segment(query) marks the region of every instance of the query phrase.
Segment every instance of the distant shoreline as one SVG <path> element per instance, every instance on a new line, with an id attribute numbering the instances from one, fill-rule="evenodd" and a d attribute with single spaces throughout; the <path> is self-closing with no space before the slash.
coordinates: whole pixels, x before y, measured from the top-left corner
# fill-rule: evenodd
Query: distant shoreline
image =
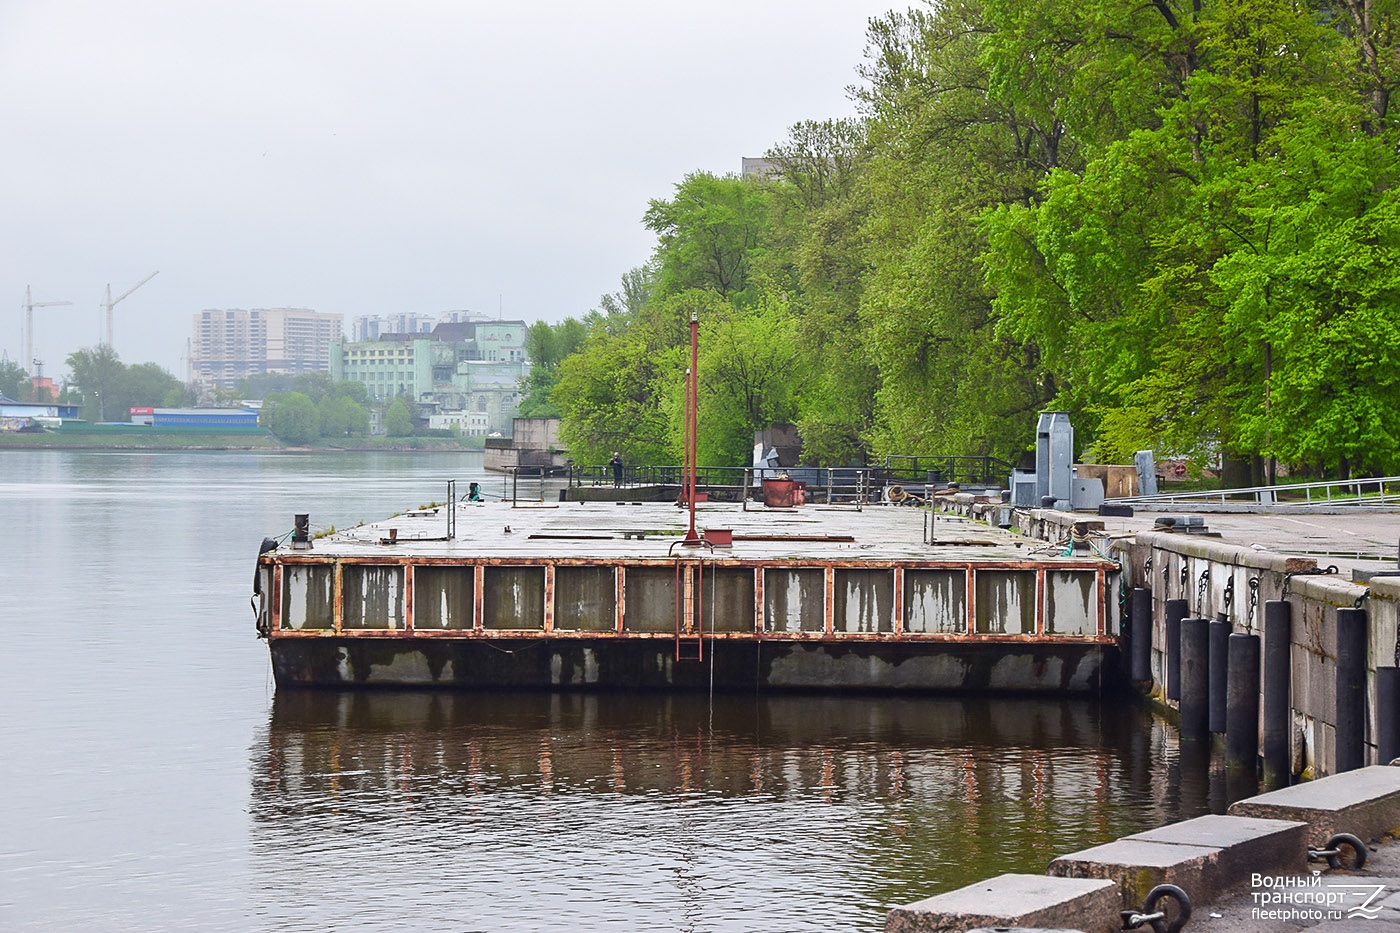
<path id="1" fill-rule="evenodd" d="M 425 437 L 355 439 L 356 443 L 299 445 L 286 444 L 269 435 L 238 435 L 172 431 L 153 436 L 106 436 L 99 439 L 89 434 L 0 434 L 0 450 L 121 450 L 125 451 L 258 450 L 273 452 L 307 452 L 444 451 L 481 452 L 481 439 Z"/>

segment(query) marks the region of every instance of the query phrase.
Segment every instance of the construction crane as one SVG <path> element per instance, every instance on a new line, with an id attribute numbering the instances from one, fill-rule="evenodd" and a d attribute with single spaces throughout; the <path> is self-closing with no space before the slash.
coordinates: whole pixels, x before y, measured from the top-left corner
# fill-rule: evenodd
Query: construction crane
<path id="1" fill-rule="evenodd" d="M 113 348 L 113 307 L 130 295 L 136 290 L 148 282 L 158 274 L 159 270 L 156 270 L 128 289 L 114 300 L 112 297 L 110 283 L 106 286 L 106 299 L 104 303 L 105 313 L 105 346 Z"/>
<path id="2" fill-rule="evenodd" d="M 64 306 L 72 305 L 72 301 L 52 301 L 36 302 L 32 300 L 31 287 L 26 285 L 25 308 L 25 352 L 22 363 L 27 372 L 34 363 L 33 330 L 33 308 Z"/>

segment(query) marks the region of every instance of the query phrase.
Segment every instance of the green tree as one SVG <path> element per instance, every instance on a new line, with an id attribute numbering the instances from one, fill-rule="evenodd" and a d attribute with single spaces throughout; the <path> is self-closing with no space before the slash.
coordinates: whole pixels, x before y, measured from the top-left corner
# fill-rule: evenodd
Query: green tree
<path id="1" fill-rule="evenodd" d="M 864 228 L 871 268 L 862 285 L 859 318 L 870 359 L 878 371 L 872 424 L 864 434 L 874 453 L 937 452 L 1010 455 L 1026 444 L 1038 408 L 1048 396 L 1035 348 L 998 329 L 989 290 L 982 283 L 977 261 L 987 247 L 981 217 L 996 205 L 1028 199 L 1044 166 L 1062 158 L 1062 130 L 1034 109 L 989 95 L 991 76 L 985 47 L 990 28 L 979 2 L 888 15 L 870 25 L 870 61 L 863 72 L 871 84 L 861 95 L 871 152 L 865 179 L 871 201 Z"/>
<path id="2" fill-rule="evenodd" d="M 656 273 L 654 263 L 632 268 L 621 277 L 620 286 L 618 291 L 601 296 L 598 310 L 609 316 L 630 316 L 638 314 L 647 305 L 655 289 Z"/>
<path id="3" fill-rule="evenodd" d="M 273 395 L 288 393 L 297 390 L 296 377 L 285 373 L 261 373 L 241 378 L 235 390 L 235 397 L 247 399 L 265 399 Z"/>
<path id="4" fill-rule="evenodd" d="M 774 255 L 782 257 L 770 263 L 786 283 L 780 292 L 796 320 L 796 417 L 806 458 L 815 462 L 846 463 L 865 459 L 863 433 L 872 421 L 879 374 L 872 360 L 859 313 L 862 292 L 869 270 L 866 225 L 871 205 L 865 174 L 870 160 L 865 124 L 854 120 L 800 122 L 790 129 L 788 138 L 765 153 L 781 171 L 781 182 L 775 185 Z"/>
<path id="5" fill-rule="evenodd" d="M 1293 276 L 1279 273 L 1338 231 L 1366 229 L 1352 223 L 1379 204 L 1373 194 L 1394 184 L 1395 152 L 1357 137 L 1371 100 L 1344 78 L 1356 51 L 1343 32 L 1314 19 L 1308 10 L 1272 0 L 1201 6 L 1188 22 L 1175 22 L 1176 48 L 1188 50 L 1189 70 L 1158 103 L 1158 117 L 1100 150 L 1082 171 L 1056 170 L 1041 187 L 1039 199 L 1001 209 L 988 220 L 991 247 L 983 262 L 1003 329 L 1037 346 L 1058 406 L 1076 413 L 1077 429 L 1104 459 L 1120 459 L 1140 445 L 1252 461 L 1259 481 L 1264 458 L 1317 448 L 1289 442 L 1306 418 L 1278 419 L 1280 371 L 1305 357 L 1310 371 L 1325 372 L 1314 349 L 1325 329 L 1300 329 L 1281 345 L 1277 326 L 1300 294 Z M 1334 258 L 1347 251 L 1333 239 L 1326 248 Z M 1376 255 L 1356 241 L 1356 256 Z M 1345 304 L 1368 304 L 1357 291 Z M 1352 393 L 1357 412 L 1370 406 Z"/>
<path id="6" fill-rule="evenodd" d="M 319 437 L 318 414 L 316 404 L 307 396 L 297 391 L 274 396 L 266 400 L 262 409 L 261 420 L 265 427 L 284 442 L 295 445 L 308 445 Z"/>
<path id="7" fill-rule="evenodd" d="M 763 296 L 752 310 L 720 306 L 706 313 L 700 327 L 701 344 L 698 418 L 704 426 L 697 443 L 697 457 L 702 464 L 726 466 L 747 465 L 751 460 L 755 432 L 778 422 L 791 422 L 796 414 L 798 354 L 796 336 L 798 322 L 790 307 L 780 296 Z"/>
<path id="8" fill-rule="evenodd" d="M 0 361 L 0 394 L 16 401 L 29 401 L 22 396 L 32 388 L 28 374 L 24 368 L 14 361 L 5 359 Z"/>
<path id="9" fill-rule="evenodd" d="M 616 337 L 598 328 L 579 352 L 562 360 L 552 398 L 559 403 L 565 418 L 560 430 L 574 458 L 579 462 L 603 464 L 615 449 L 621 451 L 629 462 L 658 464 L 679 461 L 680 450 L 676 447 L 660 400 L 685 366 L 678 341 L 651 342 L 644 328 L 637 326 Z"/>
<path id="10" fill-rule="evenodd" d="M 120 381 L 121 401 L 126 407 L 120 413 L 125 416 L 128 407 L 177 407 L 186 401 L 185 386 L 167 370 L 154 363 L 144 363 L 126 366 Z M 167 404 L 167 399 L 174 399 L 174 404 Z"/>
<path id="11" fill-rule="evenodd" d="M 329 396 L 336 394 L 337 386 L 329 373 L 322 371 L 299 373 L 294 382 L 295 389 L 317 403 Z"/>
<path id="12" fill-rule="evenodd" d="M 76 384 L 81 390 L 84 400 L 82 412 L 84 419 L 89 421 L 110 420 L 125 420 L 129 414 L 123 406 L 125 399 L 122 385 L 125 372 L 125 367 L 113 349 L 105 344 L 75 351 L 68 356 L 66 362 Z"/>
<path id="13" fill-rule="evenodd" d="M 362 406 L 347 396 L 337 394 L 324 396 L 316 406 L 320 436 L 327 438 L 343 438 L 349 436 L 362 436 L 368 433 L 368 414 Z"/>
<path id="14" fill-rule="evenodd" d="M 364 383 L 354 380 L 336 382 L 333 390 L 336 397 L 343 398 L 363 407 L 368 401 L 368 390 Z"/>
<path id="15" fill-rule="evenodd" d="M 573 318 L 567 318 L 555 326 L 542 321 L 536 322 L 527 330 L 526 353 L 532 365 L 528 375 L 522 379 L 520 387 L 522 398 L 517 410 L 522 417 L 559 417 L 563 412 L 550 398 L 557 377 L 558 367 L 564 358 L 578 351 L 587 338 L 588 328 L 583 322 Z"/>
<path id="16" fill-rule="evenodd" d="M 1118 0 L 968 0 L 891 13 L 870 23 L 857 120 L 799 122 L 769 153 L 779 177 L 760 181 L 693 173 L 645 213 L 658 242 L 651 262 L 584 318 L 588 338 L 566 355 L 549 346 L 553 331 L 538 331 L 539 356 L 559 363 L 531 378 L 530 403 L 548 398 L 577 457 L 601 462 L 615 448 L 635 462 L 679 459 L 687 319 L 701 309 L 703 456 L 715 463 L 746 453 L 745 435 L 768 418 L 796 418 L 808 449 L 827 462 L 895 452 L 1015 454 L 1027 446 L 1040 407 L 1068 408 L 1092 456 L 1121 460 L 1140 446 L 1252 464 L 1257 479 L 1272 458 L 1346 472 L 1400 467 L 1400 435 L 1389 416 L 1400 402 L 1400 349 L 1387 322 L 1396 303 L 1400 129 L 1388 105 L 1400 77 L 1394 4 L 1349 0 L 1332 6 L 1271 0 L 1123 3 Z M 752 379 L 763 360 L 782 378 Z"/>
<path id="17" fill-rule="evenodd" d="M 691 289 L 710 290 L 740 307 L 753 299 L 751 277 L 757 260 L 768 243 L 771 223 L 770 192 L 762 181 L 698 172 L 686 176 L 676 187 L 672 200 L 651 200 L 643 223 L 658 235 L 655 263 L 657 295 L 663 299 Z"/>
<path id="18" fill-rule="evenodd" d="M 391 437 L 407 437 L 414 434 L 414 422 L 407 403 L 404 398 L 398 397 L 389 405 L 384 417 L 384 426 L 387 435 Z"/>
<path id="19" fill-rule="evenodd" d="M 176 407 L 188 401 L 187 388 L 168 371 L 153 362 L 126 366 L 109 346 L 101 345 L 73 352 L 67 359 L 67 364 L 83 399 L 83 416 L 88 420 L 127 421 L 131 407 Z"/>
<path id="20" fill-rule="evenodd" d="M 349 424 L 345 416 L 345 412 L 338 403 L 335 397 L 328 395 L 316 403 L 318 431 L 322 438 L 338 438 L 347 436 L 349 432 Z"/>
<path id="21" fill-rule="evenodd" d="M 1211 268 L 1212 302 L 1218 324 L 1211 334 L 1251 367 L 1235 370 L 1237 384 L 1230 388 L 1231 409 L 1222 422 L 1235 449 L 1262 457 L 1334 465 L 1342 476 L 1357 468 L 1370 472 L 1393 472 L 1400 464 L 1400 434 L 1392 415 L 1400 401 L 1400 337 L 1389 321 L 1400 294 L 1400 201 L 1394 193 L 1400 170 L 1393 144 L 1380 136 L 1357 135 L 1349 130 L 1363 120 L 1357 112 L 1342 126 L 1329 126 L 1315 115 L 1279 127 L 1279 165 L 1270 167 L 1267 189 L 1242 192 L 1240 201 L 1253 247 L 1232 249 Z M 1217 349 L 1206 358 L 1219 364 L 1227 351 Z"/>

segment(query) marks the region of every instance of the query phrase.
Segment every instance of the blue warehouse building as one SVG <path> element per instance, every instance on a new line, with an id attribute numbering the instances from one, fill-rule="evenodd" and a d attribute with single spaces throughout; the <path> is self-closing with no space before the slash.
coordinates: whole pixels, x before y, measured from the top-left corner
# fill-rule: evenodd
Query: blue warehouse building
<path id="1" fill-rule="evenodd" d="M 150 408 L 132 410 L 131 417 L 133 423 L 149 425 L 155 428 L 188 430 L 195 429 L 225 432 L 238 431 L 261 431 L 258 422 L 258 411 L 252 408 L 232 409 L 182 409 Z"/>

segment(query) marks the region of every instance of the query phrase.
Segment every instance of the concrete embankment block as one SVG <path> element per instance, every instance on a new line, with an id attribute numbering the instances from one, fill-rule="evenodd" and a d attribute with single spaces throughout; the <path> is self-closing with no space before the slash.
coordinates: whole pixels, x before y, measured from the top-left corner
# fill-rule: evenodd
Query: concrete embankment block
<path id="1" fill-rule="evenodd" d="M 1276 875 L 1305 873 L 1308 869 L 1307 856 L 1309 824 L 1300 821 L 1211 814 L 1126 837 L 1131 840 L 1215 848 L 1219 851 L 1208 862 L 1203 880 L 1206 887 L 1198 892 L 1187 889 L 1191 896 L 1212 899 L 1219 895 L 1248 885 L 1252 873 Z"/>
<path id="2" fill-rule="evenodd" d="M 1184 889 L 1196 903 L 1208 903 L 1229 892 L 1249 886 L 1252 873 L 1296 875 L 1307 871 L 1307 822 L 1217 815 L 1209 815 L 1133 835 L 1116 841 L 1055 859 L 1047 871 L 1058 876 L 1110 879 L 1120 885 L 1123 909 L 1140 909 L 1150 890 L 1158 884 L 1174 884 Z"/>
<path id="3" fill-rule="evenodd" d="M 1185 889 L 1194 900 L 1203 897 L 1197 893 L 1209 889 L 1219 849 L 1211 846 L 1177 844 L 1126 838 L 1053 859 L 1047 870 L 1052 876 L 1087 879 L 1094 878 L 1112 881 L 1121 894 L 1115 909 L 1140 909 L 1151 888 L 1164 883 L 1173 884 Z"/>
<path id="4" fill-rule="evenodd" d="M 1377 765 L 1307 782 L 1236 802 L 1228 808 L 1231 815 L 1302 821 L 1309 824 L 1308 843 L 1320 846 L 1336 832 L 1352 833 L 1368 842 L 1386 834 L 1400 834 L 1400 768 Z"/>
<path id="5" fill-rule="evenodd" d="M 1022 874 L 1004 874 L 990 879 L 891 910 L 887 916 L 886 933 L 958 933 L 979 927 L 1071 927 L 1088 933 L 1112 933 L 1120 928 L 1120 896 L 1112 881 Z"/>

